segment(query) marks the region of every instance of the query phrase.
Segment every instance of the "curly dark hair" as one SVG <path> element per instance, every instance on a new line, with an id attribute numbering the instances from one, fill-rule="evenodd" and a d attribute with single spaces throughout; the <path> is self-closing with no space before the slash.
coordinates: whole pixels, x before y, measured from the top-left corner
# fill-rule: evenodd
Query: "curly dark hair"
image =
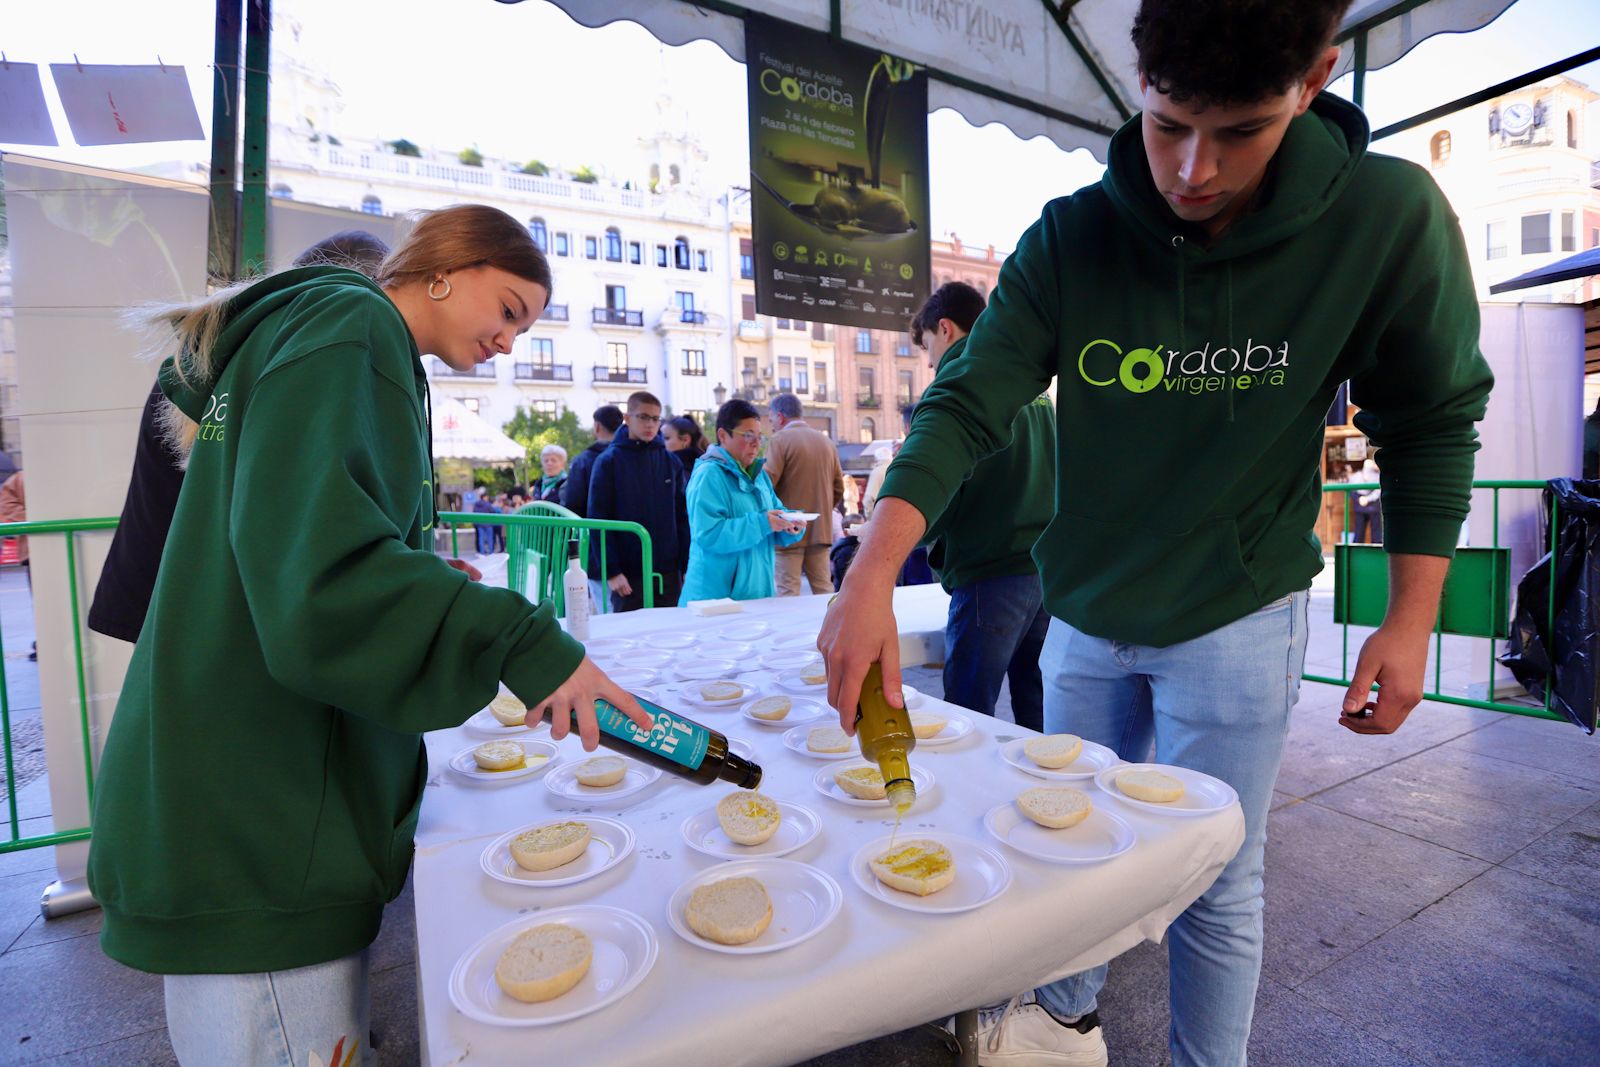
<path id="1" fill-rule="evenodd" d="M 1131 30 L 1139 70 L 1157 91 L 1180 103 L 1192 103 L 1198 107 L 1250 104 L 1287 91 L 1311 69 L 1320 54 L 1331 42 L 1352 0 L 1142 0 Z"/>

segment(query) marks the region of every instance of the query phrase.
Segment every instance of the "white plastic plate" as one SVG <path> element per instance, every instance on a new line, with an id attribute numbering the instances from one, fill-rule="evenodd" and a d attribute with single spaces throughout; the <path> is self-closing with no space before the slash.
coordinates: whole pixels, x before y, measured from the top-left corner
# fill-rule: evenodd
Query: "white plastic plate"
<path id="1" fill-rule="evenodd" d="M 614 637 L 596 637 L 583 642 L 587 654 L 592 658 L 609 657 L 614 656 L 621 652 L 635 647 L 635 642 L 629 639 Z"/>
<path id="2" fill-rule="evenodd" d="M 553 819 L 523 826 L 503 834 L 488 845 L 480 857 L 480 866 L 487 875 L 506 884 L 546 888 L 574 884 L 595 877 L 618 864 L 634 849 L 636 841 L 633 831 L 620 821 L 591 816 L 569 819 Z M 517 864 L 511 853 L 510 843 L 522 833 L 550 823 L 567 821 L 582 822 L 589 826 L 592 836 L 585 852 L 567 864 L 542 872 L 530 871 Z"/>
<path id="3" fill-rule="evenodd" d="M 583 760 L 563 764 L 557 772 L 545 778 L 546 788 L 552 795 L 571 800 L 590 802 L 610 802 L 633 796 L 660 779 L 663 773 L 660 769 L 623 757 L 626 767 L 623 779 L 613 786 L 593 787 L 580 784 L 576 779 L 577 768 L 591 756 L 585 756 Z"/>
<path id="4" fill-rule="evenodd" d="M 870 800 L 854 797 L 840 789 L 834 779 L 834 775 L 853 766 L 874 766 L 858 757 L 854 764 L 836 764 L 822 767 L 813 778 L 814 785 L 823 795 L 843 803 L 856 806 L 880 808 L 892 812 L 888 799 Z M 922 805 L 927 794 L 934 786 L 934 778 L 931 772 L 914 763 L 911 767 L 911 777 L 917 791 L 917 800 L 913 810 Z"/>
<path id="5" fill-rule="evenodd" d="M 1029 856 L 1049 862 L 1064 864 L 1084 864 L 1100 862 L 1122 854 L 1134 846 L 1138 837 L 1127 822 L 1098 802 L 1086 820 L 1073 827 L 1058 830 L 1041 826 L 1024 816 L 1013 801 L 991 809 L 984 818 L 985 829 L 997 840 Z"/>
<path id="6" fill-rule="evenodd" d="M 637 915 L 617 908 L 586 904 L 547 909 L 518 918 L 488 933 L 462 955 L 451 972 L 449 983 L 450 1000 L 467 1017 L 487 1024 L 514 1027 L 537 1027 L 571 1020 L 595 1012 L 626 996 L 644 980 L 658 958 L 659 944 L 651 926 Z M 500 989 L 493 974 L 500 957 L 521 932 L 546 923 L 559 923 L 581 929 L 593 942 L 593 960 L 589 970 L 577 986 L 558 998 L 530 1005 L 511 998 Z"/>
<path id="7" fill-rule="evenodd" d="M 450 768 L 465 779 L 482 783 L 498 783 L 522 780 L 542 774 L 559 760 L 559 748 L 549 741 L 520 738 L 507 738 L 523 746 L 525 757 L 525 766 L 503 771 L 484 771 L 477 766 L 473 753 L 479 745 L 472 745 L 456 753 L 449 761 Z"/>
<path id="8" fill-rule="evenodd" d="M 684 702 L 701 708 L 732 709 L 755 696 L 758 692 L 757 687 L 750 683 L 736 680 L 719 678 L 714 680 L 729 680 L 740 686 L 740 694 L 730 698 L 715 700 L 706 700 L 700 696 L 700 686 L 704 682 L 688 682 L 680 684 L 677 689 L 678 695 Z"/>
<path id="9" fill-rule="evenodd" d="M 959 712 L 944 713 L 940 712 L 927 712 L 928 715 L 947 719 L 946 723 L 937 734 L 927 738 L 917 737 L 916 746 L 938 746 L 952 743 L 971 734 L 975 727 L 972 721 L 965 715 Z"/>
<path id="10" fill-rule="evenodd" d="M 810 730 L 830 724 L 812 722 L 788 730 L 783 737 L 785 747 L 798 754 L 809 758 L 828 761 L 855 760 L 859 762 L 861 758 L 860 753 L 853 741 L 850 750 L 839 753 L 816 752 L 807 747 Z"/>
<path id="11" fill-rule="evenodd" d="M 885 836 L 868 843 L 851 856 L 850 869 L 857 884 L 869 895 L 888 904 L 911 911 L 933 914 L 952 914 L 976 909 L 996 899 L 1009 887 L 1012 877 L 1010 865 L 1000 853 L 979 841 L 950 834 L 910 832 L 903 829 L 893 840 L 896 844 L 922 839 L 934 840 L 948 847 L 954 856 L 956 877 L 950 885 L 925 897 L 891 888 L 877 880 L 870 867 L 871 860 L 889 849 L 892 837 Z"/>
<path id="12" fill-rule="evenodd" d="M 813 684 L 803 681 L 798 672 L 782 672 L 777 679 L 777 683 L 780 687 L 791 691 L 809 695 L 819 695 L 825 693 L 827 689 L 827 681 Z"/>
<path id="13" fill-rule="evenodd" d="M 677 650 L 685 649 L 695 646 L 701 640 L 700 635 L 687 631 L 655 631 L 649 633 L 637 635 L 637 643 L 641 648 L 652 649 Z"/>
<path id="14" fill-rule="evenodd" d="M 620 687 L 631 691 L 635 688 L 648 686 L 660 680 L 660 671 L 642 667 L 612 666 L 604 669 L 612 682 Z"/>
<path id="15" fill-rule="evenodd" d="M 1029 738 L 1017 738 L 1001 747 L 1000 754 L 1002 759 L 1023 772 L 1042 779 L 1064 781 L 1080 781 L 1093 778 L 1100 772 L 1116 763 L 1118 758 L 1113 750 L 1085 739 L 1081 753 L 1075 761 L 1063 768 L 1053 769 L 1043 767 L 1031 760 L 1023 751 Z"/>
<path id="16" fill-rule="evenodd" d="M 524 724 L 515 726 L 506 726 L 501 724 L 488 708 L 484 708 L 464 722 L 463 727 L 469 734 L 490 739 L 512 739 L 529 733 L 547 724 L 541 722 L 538 726 L 530 727 Z"/>
<path id="17" fill-rule="evenodd" d="M 1225 782 L 1204 773 L 1171 765 L 1141 763 L 1116 765 L 1100 771 L 1095 777 L 1095 784 L 1105 793 L 1130 807 L 1157 814 L 1181 816 L 1199 816 L 1220 812 L 1239 800 L 1236 791 Z M 1170 803 L 1156 803 L 1139 800 L 1122 793 L 1114 781 L 1118 775 L 1135 770 L 1155 770 L 1177 779 L 1185 785 L 1185 795 Z"/>
<path id="18" fill-rule="evenodd" d="M 719 640 L 739 642 L 749 642 L 765 636 L 773 631 L 770 623 L 754 619 L 749 619 L 729 623 L 711 631 L 711 636 Z"/>
<path id="19" fill-rule="evenodd" d="M 675 891 L 667 905 L 668 920 L 674 930 L 689 943 L 720 953 L 747 955 L 778 951 L 800 943 L 820 933 L 839 913 L 843 898 L 842 889 L 832 877 L 817 868 L 789 860 L 762 858 L 731 862 L 712 867 L 687 881 Z M 768 927 L 755 940 L 739 945 L 725 945 L 701 937 L 690 928 L 682 915 L 689 899 L 696 887 L 729 878 L 743 876 L 756 877 L 766 888 L 771 900 L 773 915 Z"/>
<path id="20" fill-rule="evenodd" d="M 635 648 L 618 652 L 609 658 L 611 662 L 616 668 L 641 668 L 654 670 L 667 666 L 677 657 L 671 651 L 651 648 Z"/>
<path id="21" fill-rule="evenodd" d="M 767 669 L 789 673 L 795 672 L 809 664 L 821 662 L 821 655 L 814 648 L 809 650 L 801 648 L 797 649 L 772 651 L 761 656 L 760 661 L 761 666 Z"/>
<path id="22" fill-rule="evenodd" d="M 820 820 L 814 812 L 803 806 L 786 801 L 776 800 L 782 816 L 779 825 L 771 838 L 759 845 L 743 845 L 731 840 L 721 828 L 714 805 L 687 818 L 681 825 L 681 832 L 686 843 L 699 852 L 719 859 L 776 858 L 797 850 L 812 841 L 820 832 Z"/>
<path id="23" fill-rule="evenodd" d="M 793 651 L 800 650 L 807 651 L 814 656 L 819 656 L 816 646 L 818 635 L 815 631 L 799 631 L 779 634 L 773 638 L 770 644 L 774 650 L 783 651 Z"/>
<path id="24" fill-rule="evenodd" d="M 822 719 L 831 717 L 837 720 L 829 708 L 815 701 L 792 697 L 790 711 L 782 718 L 775 720 L 763 719 L 751 714 L 750 708 L 755 701 L 751 700 L 742 705 L 741 712 L 749 721 L 768 727 L 790 727 L 804 724 L 809 725 L 818 725 Z"/>
<path id="25" fill-rule="evenodd" d="M 679 660 L 674 668 L 679 678 L 685 680 L 713 680 L 730 676 L 738 672 L 739 666 L 733 659 L 692 657 Z"/>

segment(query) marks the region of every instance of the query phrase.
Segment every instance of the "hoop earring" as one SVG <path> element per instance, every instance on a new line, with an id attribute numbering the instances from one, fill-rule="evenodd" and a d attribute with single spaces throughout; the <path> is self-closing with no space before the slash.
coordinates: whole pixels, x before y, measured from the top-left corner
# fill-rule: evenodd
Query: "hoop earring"
<path id="1" fill-rule="evenodd" d="M 448 278 L 440 277 L 430 282 L 426 292 L 429 298 L 435 301 L 441 301 L 447 298 L 452 293 L 452 287 Z M 443 293 L 436 293 L 434 288 L 442 282 L 444 287 Z"/>

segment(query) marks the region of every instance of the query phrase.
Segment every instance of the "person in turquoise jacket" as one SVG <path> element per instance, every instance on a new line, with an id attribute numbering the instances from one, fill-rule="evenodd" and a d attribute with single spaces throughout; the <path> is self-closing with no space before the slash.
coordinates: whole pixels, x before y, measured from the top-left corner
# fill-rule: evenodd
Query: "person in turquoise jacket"
<path id="1" fill-rule="evenodd" d="M 690 556 L 681 601 L 723 598 L 746 600 L 775 595 L 775 549 L 799 542 L 805 525 L 784 519 L 784 506 L 757 457 L 762 443 L 759 413 L 746 401 L 735 399 L 722 404 L 715 423 L 718 442 L 696 463 L 687 490 L 687 507 L 691 532 Z"/>

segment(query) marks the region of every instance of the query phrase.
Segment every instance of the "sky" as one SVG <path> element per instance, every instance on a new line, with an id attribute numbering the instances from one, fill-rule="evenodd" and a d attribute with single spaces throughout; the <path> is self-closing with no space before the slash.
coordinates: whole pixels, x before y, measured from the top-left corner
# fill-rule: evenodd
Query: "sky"
<path id="1" fill-rule="evenodd" d="M 302 48 L 342 89 L 346 107 L 334 133 L 354 137 L 400 138 L 452 152 L 473 144 L 487 154 L 603 171 L 631 157 L 637 135 L 656 126 L 655 98 L 666 92 L 708 149 L 713 185 L 748 185 L 748 150 L 743 67 L 707 41 L 667 48 L 637 24 L 621 23 L 592 31 L 542 0 L 506 5 L 486 0 L 387 0 L 382 4 L 349 0 L 276 0 L 275 7 L 303 23 Z M 1104 167 L 1086 151 L 1065 152 L 1044 138 L 1021 140 L 1000 124 L 976 129 L 954 111 L 942 110 L 929 115 L 932 233 L 1009 249 L 1047 201 L 1098 179 Z M 203 126 L 210 127 L 213 0 L 52 0 L 48 3 L 11 1 L 0 24 L 0 45 L 10 60 L 25 62 L 154 63 L 185 65 Z M 1600 43 L 1600 4 L 1590 0 L 1520 0 L 1484 32 L 1433 37 L 1390 68 L 1368 75 L 1367 106 L 1375 127 Z M 209 155 L 202 141 L 91 148 L 0 145 L 0 149 L 120 169 Z M 47 73 L 44 84 L 60 137 L 71 138 Z M 1600 63 L 1571 73 L 1600 89 Z M 1348 78 L 1333 88 L 1348 96 Z"/>

